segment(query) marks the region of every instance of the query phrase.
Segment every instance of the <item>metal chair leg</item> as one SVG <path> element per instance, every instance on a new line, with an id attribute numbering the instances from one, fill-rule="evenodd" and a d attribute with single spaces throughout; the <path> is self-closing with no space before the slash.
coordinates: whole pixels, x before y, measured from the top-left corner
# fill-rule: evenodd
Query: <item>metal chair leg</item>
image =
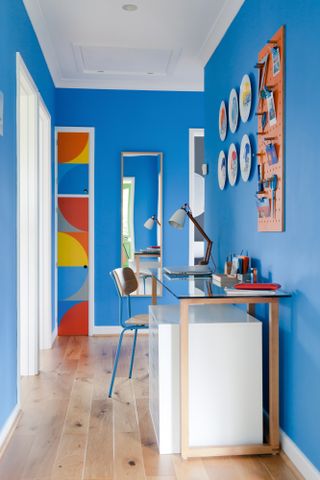
<path id="1" fill-rule="evenodd" d="M 123 329 L 120 335 L 116 353 L 115 360 L 113 368 L 112 376 L 110 385 L 109 390 L 108 396 L 111 397 L 112 395 L 113 387 L 117 369 L 119 359 L 121 348 L 124 333 L 127 330 Z"/>
<path id="2" fill-rule="evenodd" d="M 131 380 L 132 376 L 132 375 L 134 360 L 136 345 L 136 343 L 138 331 L 136 328 L 135 330 L 133 342 L 131 358 L 130 365 L 129 373 L 129 377 Z"/>

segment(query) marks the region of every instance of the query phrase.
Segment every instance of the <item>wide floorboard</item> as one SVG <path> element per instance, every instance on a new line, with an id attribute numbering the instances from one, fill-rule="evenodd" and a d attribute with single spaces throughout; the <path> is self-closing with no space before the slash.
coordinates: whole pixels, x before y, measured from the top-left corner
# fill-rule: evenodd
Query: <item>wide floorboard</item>
<path id="1" fill-rule="evenodd" d="M 257 457 L 200 459 L 184 461 L 177 455 L 159 455 L 148 409 L 148 337 L 142 334 L 138 340 L 133 381 L 127 378 L 132 337 L 127 337 L 124 341 L 113 398 L 107 398 L 107 388 L 109 384 L 117 341 L 117 337 L 61 337 L 56 340 L 54 348 L 41 354 L 41 372 L 39 376 L 21 379 L 22 415 L 10 442 L 0 461 L 0 480 L 225 480 L 294 480 L 302 478 L 285 456 L 261 456 Z"/>

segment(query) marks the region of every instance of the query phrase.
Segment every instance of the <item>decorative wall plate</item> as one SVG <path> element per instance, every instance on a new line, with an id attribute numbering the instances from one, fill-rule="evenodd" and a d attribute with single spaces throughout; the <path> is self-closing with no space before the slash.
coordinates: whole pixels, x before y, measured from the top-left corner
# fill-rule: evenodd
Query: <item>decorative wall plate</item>
<path id="1" fill-rule="evenodd" d="M 219 114 L 219 132 L 220 138 L 223 142 L 225 140 L 227 132 L 227 115 L 226 106 L 224 101 L 222 101 L 220 105 Z"/>
<path id="2" fill-rule="evenodd" d="M 232 133 L 235 133 L 236 130 L 238 125 L 239 112 L 238 97 L 236 90 L 233 88 L 230 93 L 229 100 L 228 112 L 229 122 L 229 126 Z"/>
<path id="3" fill-rule="evenodd" d="M 251 82 L 248 74 L 245 74 L 242 79 L 240 87 L 239 102 L 240 115 L 242 122 L 246 123 L 248 120 L 250 115 L 252 100 L 252 93 Z"/>
<path id="4" fill-rule="evenodd" d="M 227 162 L 226 157 L 224 151 L 220 151 L 220 153 L 218 159 L 218 179 L 219 187 L 222 191 L 225 188 L 226 180 L 227 166 Z"/>
<path id="5" fill-rule="evenodd" d="M 249 178 L 251 170 L 252 157 L 252 153 L 251 146 L 249 138 L 247 134 L 245 134 L 242 139 L 241 143 L 240 152 L 240 166 L 241 176 L 244 182 L 247 182 Z"/>
<path id="6" fill-rule="evenodd" d="M 235 144 L 233 143 L 232 143 L 229 148 L 228 157 L 228 174 L 229 182 L 231 186 L 234 186 L 236 182 L 238 174 L 238 156 Z"/>

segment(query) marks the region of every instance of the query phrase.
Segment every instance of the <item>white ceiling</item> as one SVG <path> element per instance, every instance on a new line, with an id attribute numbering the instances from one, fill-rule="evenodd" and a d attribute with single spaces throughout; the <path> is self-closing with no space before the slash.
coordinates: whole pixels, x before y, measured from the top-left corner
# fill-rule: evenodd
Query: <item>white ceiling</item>
<path id="1" fill-rule="evenodd" d="M 38 38 L 56 87 L 155 90 L 168 90 L 199 91 L 203 90 L 203 68 L 220 41 L 242 4 L 245 0 L 23 0 Z M 133 12 L 124 11 L 121 6 L 131 2 L 139 7 Z"/>

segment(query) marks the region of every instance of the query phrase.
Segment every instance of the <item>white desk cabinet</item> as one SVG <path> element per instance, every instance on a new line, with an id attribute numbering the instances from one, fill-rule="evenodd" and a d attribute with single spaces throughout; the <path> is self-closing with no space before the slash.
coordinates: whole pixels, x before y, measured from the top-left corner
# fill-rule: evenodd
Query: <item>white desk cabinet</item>
<path id="1" fill-rule="evenodd" d="M 196 305 L 189 308 L 189 438 L 190 446 L 255 444 L 263 442 L 262 389 L 262 326 L 260 322 L 240 309 L 229 305 Z M 180 453 L 180 366 L 179 305 L 159 305 L 150 307 L 149 355 L 150 395 L 149 405 L 160 453 Z"/>

